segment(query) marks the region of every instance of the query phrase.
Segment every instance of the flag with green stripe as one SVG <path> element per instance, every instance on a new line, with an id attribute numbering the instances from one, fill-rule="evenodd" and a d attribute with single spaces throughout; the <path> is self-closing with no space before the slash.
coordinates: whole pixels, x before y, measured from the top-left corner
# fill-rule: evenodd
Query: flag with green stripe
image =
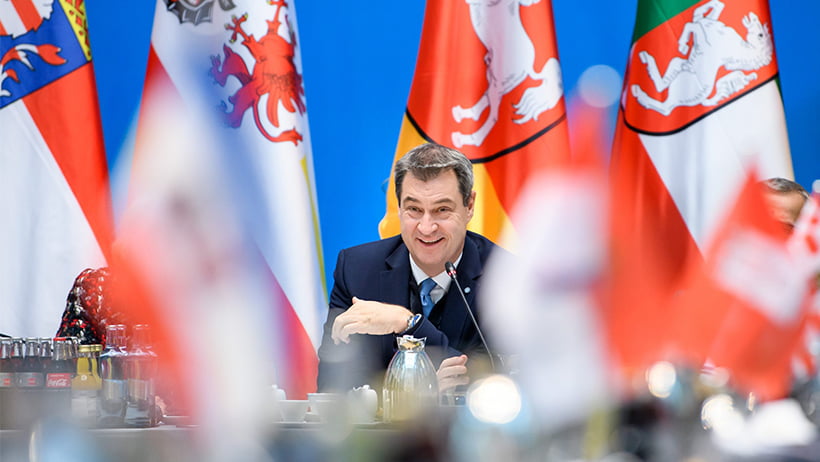
<path id="1" fill-rule="evenodd" d="M 633 224 L 636 238 L 658 243 L 669 264 L 671 283 L 688 261 L 700 259 L 700 252 L 708 243 L 711 233 L 721 221 L 742 183 L 746 169 L 754 166 L 763 178 L 774 177 L 793 178 L 769 8 L 766 0 L 639 0 L 634 34 L 628 60 L 611 162 L 614 191 Z"/>

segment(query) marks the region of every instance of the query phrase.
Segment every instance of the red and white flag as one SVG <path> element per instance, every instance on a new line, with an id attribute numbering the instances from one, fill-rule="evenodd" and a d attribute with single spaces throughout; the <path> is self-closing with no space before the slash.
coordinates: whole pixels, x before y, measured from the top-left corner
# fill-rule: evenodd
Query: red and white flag
<path id="1" fill-rule="evenodd" d="M 791 361 L 799 343 L 807 309 L 810 289 L 806 275 L 797 270 L 794 255 L 787 250 L 785 229 L 770 216 L 757 178 L 750 174 L 729 214 L 716 233 L 707 251 L 704 268 L 694 266 L 685 285 L 685 290 L 675 301 L 669 314 L 670 338 L 677 357 L 696 369 L 706 362 L 729 371 L 732 384 L 741 391 L 752 392 L 762 399 L 781 398 L 787 393 L 792 380 Z"/>
<path id="2" fill-rule="evenodd" d="M 516 224 L 511 220 L 511 213 L 527 181 L 569 156 L 566 109 L 550 0 L 428 0 L 415 72 L 396 150 L 394 162 L 412 148 L 425 142 L 432 142 L 460 149 L 474 164 L 476 200 L 475 213 L 469 228 L 497 242 L 505 231 L 505 246 L 514 248 Z M 380 236 L 385 237 L 399 233 L 398 207 L 391 175 L 386 198 L 388 208 L 379 228 Z"/>
<path id="3" fill-rule="evenodd" d="M 83 3 L 21 0 L 0 3 L 0 212 L 3 218 L 0 234 L 0 290 L 4 300 L 0 312 L 0 332 L 17 336 L 52 336 L 56 331 L 75 277 L 85 268 L 105 266 L 112 237 L 112 224 L 109 182 L 90 51 L 85 10 Z"/>
<path id="4" fill-rule="evenodd" d="M 203 236 L 201 255 L 189 255 L 199 268 L 220 265 L 220 258 L 208 253 L 210 239 L 201 234 L 216 235 L 235 226 L 252 261 L 242 260 L 253 280 L 267 290 L 268 314 L 245 310 L 223 313 L 224 329 L 201 333 L 207 336 L 228 335 L 239 355 L 245 338 L 261 334 L 271 340 L 268 351 L 262 352 L 276 368 L 274 380 L 293 398 L 302 398 L 315 389 L 318 360 L 316 352 L 327 307 L 313 169 L 295 13 L 293 1 L 209 0 L 198 2 L 163 0 L 157 1 L 143 102 L 138 128 L 128 209 L 142 210 L 141 202 L 152 195 L 152 181 L 169 181 L 192 189 L 179 195 L 198 204 L 217 191 L 230 198 L 230 208 L 216 199 L 213 203 L 217 216 L 169 227 L 189 226 L 190 238 L 180 240 L 188 245 Z M 186 180 L 184 170 L 170 168 L 181 163 L 193 172 L 210 161 L 212 167 L 199 177 L 192 174 L 190 178 L 209 178 L 214 168 L 220 172 L 221 180 L 209 185 Z M 165 196 L 151 198 L 162 207 L 184 207 L 185 200 L 176 201 L 174 188 L 167 187 Z M 245 322 L 235 323 L 242 316 L 260 316 L 252 320 L 253 331 L 238 331 L 231 326 L 250 326 Z M 158 213 L 161 229 L 184 216 Z M 157 172 L 166 163 L 168 172 L 176 172 L 184 177 L 171 179 Z M 174 116 L 164 115 L 160 109 L 171 102 Z M 220 271 L 215 272 L 218 281 L 235 281 Z M 128 233 L 128 224 L 139 227 L 134 219 L 123 223 L 123 234 Z M 235 235 L 228 231 L 224 244 L 228 247 Z M 167 142 L 158 146 L 156 141 L 158 131 Z M 201 151 L 199 156 L 186 152 L 195 149 Z M 175 138 L 171 129 L 181 127 Z M 231 264 L 227 257 L 222 264 Z"/>
<path id="5" fill-rule="evenodd" d="M 801 335 L 802 339 L 795 356 L 793 365 L 796 378 L 801 379 L 814 375 L 818 369 L 817 361 L 820 356 L 820 197 L 816 194 L 808 198 L 803 207 L 787 244 L 788 250 L 792 253 L 795 263 L 794 271 L 804 278 L 810 287 L 807 301 L 808 305 L 805 325 Z"/>
<path id="6" fill-rule="evenodd" d="M 518 372 L 516 379 L 541 424 L 547 428 L 557 428 L 584 418 L 613 398 L 614 369 L 610 367 L 613 347 L 608 337 L 607 317 L 602 315 L 606 301 L 607 272 L 610 255 L 607 238 L 609 213 L 603 152 L 603 111 L 576 106 L 577 119 L 573 119 L 572 156 L 533 177 L 526 185 L 512 216 L 518 226 L 519 243 L 524 250 L 517 255 L 503 252 L 493 255 L 486 270 L 482 316 L 486 323 L 491 345 L 514 358 Z"/>

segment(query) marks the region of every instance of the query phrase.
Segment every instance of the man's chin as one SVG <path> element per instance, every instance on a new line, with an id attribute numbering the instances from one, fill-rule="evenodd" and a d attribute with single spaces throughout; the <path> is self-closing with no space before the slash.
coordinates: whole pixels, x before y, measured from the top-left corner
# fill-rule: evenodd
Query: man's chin
<path id="1" fill-rule="evenodd" d="M 444 265 L 445 264 L 444 260 L 428 260 L 418 261 L 417 262 L 422 269 L 429 274 L 432 270 L 432 275 L 436 275 L 440 273 L 445 270 Z"/>

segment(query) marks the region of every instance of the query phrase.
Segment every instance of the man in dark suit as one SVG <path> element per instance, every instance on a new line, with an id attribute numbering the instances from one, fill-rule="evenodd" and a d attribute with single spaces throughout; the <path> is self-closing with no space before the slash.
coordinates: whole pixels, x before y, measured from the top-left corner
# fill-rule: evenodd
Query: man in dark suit
<path id="1" fill-rule="evenodd" d="M 471 321 L 458 291 L 445 271 L 445 261 L 453 262 L 457 269 L 457 278 L 480 323 L 480 310 L 476 302 L 483 268 L 495 245 L 484 237 L 466 230 L 474 211 L 475 195 L 471 162 L 461 153 L 437 144 L 425 144 L 411 150 L 395 164 L 394 178 L 399 210 L 401 235 L 342 250 L 337 260 L 329 311 L 319 352 L 318 390 L 323 391 L 342 391 L 364 384 L 378 385 L 396 349 L 396 337 L 405 334 L 427 338 L 426 348 L 438 370 L 439 388 L 444 389 L 468 383 L 467 354 L 473 357 L 483 352 L 479 335 Z"/>

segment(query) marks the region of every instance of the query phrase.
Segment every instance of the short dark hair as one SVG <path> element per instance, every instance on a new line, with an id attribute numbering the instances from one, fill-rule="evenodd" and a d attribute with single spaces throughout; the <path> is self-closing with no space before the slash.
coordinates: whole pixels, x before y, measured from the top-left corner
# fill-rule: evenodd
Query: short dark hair
<path id="1" fill-rule="evenodd" d="M 445 171 L 451 170 L 455 173 L 458 183 L 459 192 L 461 193 L 464 206 L 468 205 L 474 182 L 472 163 L 464 154 L 454 149 L 434 143 L 426 143 L 412 149 L 398 160 L 394 169 L 394 183 L 398 202 L 401 203 L 402 183 L 408 172 L 420 180 L 425 182 L 436 177 Z"/>
<path id="2" fill-rule="evenodd" d="M 768 191 L 778 193 L 798 193 L 805 199 L 809 198 L 808 192 L 799 184 L 793 181 L 779 177 L 772 177 L 774 178 L 767 179 L 760 182 Z"/>

